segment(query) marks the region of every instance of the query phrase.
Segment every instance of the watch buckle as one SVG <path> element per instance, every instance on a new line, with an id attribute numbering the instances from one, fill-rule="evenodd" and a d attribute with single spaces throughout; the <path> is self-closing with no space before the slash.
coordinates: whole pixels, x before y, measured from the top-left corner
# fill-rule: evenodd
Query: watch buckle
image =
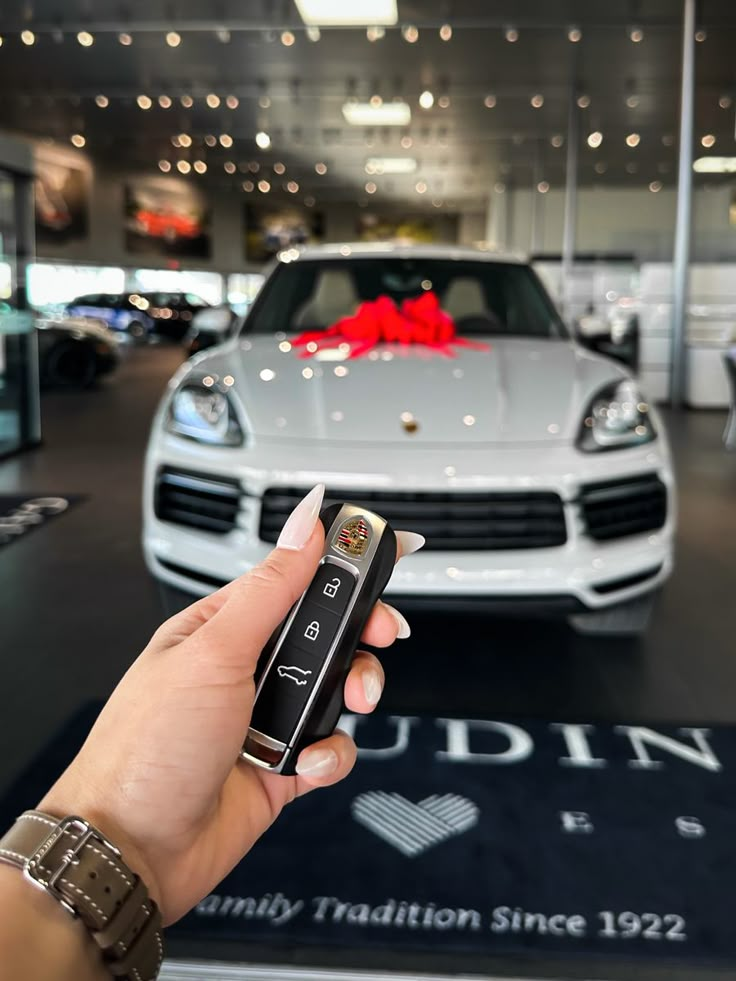
<path id="1" fill-rule="evenodd" d="M 69 816 L 60 821 L 29 858 L 24 868 L 24 874 L 28 879 L 48 892 L 73 916 L 78 916 L 76 908 L 66 899 L 57 884 L 64 873 L 70 866 L 78 863 L 81 850 L 92 840 L 110 850 L 116 857 L 120 857 L 120 851 L 86 820 L 76 816 Z M 75 842 L 65 849 L 55 868 L 49 872 L 48 865 L 42 870 L 42 863 L 69 830 L 79 831 L 79 836 Z"/>

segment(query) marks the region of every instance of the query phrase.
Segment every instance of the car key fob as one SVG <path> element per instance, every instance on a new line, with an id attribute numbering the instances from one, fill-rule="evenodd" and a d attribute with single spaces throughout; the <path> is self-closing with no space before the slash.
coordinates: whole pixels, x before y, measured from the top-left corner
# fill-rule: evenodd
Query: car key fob
<path id="1" fill-rule="evenodd" d="M 349 502 L 324 508 L 319 516 L 325 529 L 325 550 L 312 582 L 269 643 L 259 659 L 256 694 L 250 726 L 241 754 L 244 760 L 277 773 L 293 775 L 298 757 L 303 748 L 332 734 L 342 712 L 344 684 L 367 619 L 388 582 L 396 560 L 396 536 L 384 518 Z"/>

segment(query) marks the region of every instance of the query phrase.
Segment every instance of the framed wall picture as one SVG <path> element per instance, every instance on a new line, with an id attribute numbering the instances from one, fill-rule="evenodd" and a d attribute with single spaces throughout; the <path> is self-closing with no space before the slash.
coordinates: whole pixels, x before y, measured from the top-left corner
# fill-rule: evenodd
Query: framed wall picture
<path id="1" fill-rule="evenodd" d="M 244 208 L 244 253 L 247 261 L 256 263 L 265 262 L 283 249 L 322 242 L 324 235 L 324 217 L 322 213 L 306 207 L 290 206 L 264 206 L 247 203 Z"/>
<path id="2" fill-rule="evenodd" d="M 38 247 L 57 244 L 61 245 L 71 240 L 85 238 L 88 233 L 89 198 L 87 173 L 82 169 L 58 160 L 39 158 L 35 163 L 36 174 L 34 184 L 36 234 Z"/>
<path id="3" fill-rule="evenodd" d="M 186 257 L 209 258 L 211 253 L 211 217 L 208 202 L 202 192 L 183 181 L 166 177 L 158 178 L 153 177 L 129 182 L 124 188 L 125 249 L 132 254 L 165 257 Z"/>

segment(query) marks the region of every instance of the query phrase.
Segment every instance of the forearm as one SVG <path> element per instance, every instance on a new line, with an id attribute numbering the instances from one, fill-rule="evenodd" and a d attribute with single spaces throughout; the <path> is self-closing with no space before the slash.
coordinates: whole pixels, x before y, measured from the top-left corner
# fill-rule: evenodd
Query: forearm
<path id="1" fill-rule="evenodd" d="M 26 880 L 20 870 L 0 863 L 0 907 L 3 911 L 0 921 L 0 981 L 90 981 L 110 981 L 110 974 L 104 966 L 98 948 L 82 924 L 68 913 L 50 896 Z"/>

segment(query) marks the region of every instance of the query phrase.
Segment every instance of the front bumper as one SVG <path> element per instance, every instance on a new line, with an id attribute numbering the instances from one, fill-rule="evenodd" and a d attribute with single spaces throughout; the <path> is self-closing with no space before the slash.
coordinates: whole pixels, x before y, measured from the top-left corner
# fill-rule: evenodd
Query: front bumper
<path id="1" fill-rule="evenodd" d="M 507 491 L 552 490 L 563 500 L 568 541 L 560 547 L 498 551 L 421 551 L 396 567 L 386 594 L 413 599 L 488 602 L 489 606 L 515 607 L 536 598 L 543 609 L 559 607 L 561 612 L 603 609 L 655 589 L 665 581 L 672 569 L 674 522 L 674 485 L 665 441 L 618 453 L 583 455 L 567 448 L 481 450 L 423 449 L 408 455 L 403 448 L 350 449 L 330 447 L 316 441 L 312 446 L 287 443 L 240 450 L 207 447 L 161 432 L 149 447 L 144 494 L 144 549 L 148 568 L 158 580 L 194 595 L 204 595 L 245 572 L 267 555 L 272 546 L 258 539 L 262 496 L 267 488 L 293 486 L 308 488 L 321 481 L 350 500 L 352 487 L 392 490 L 484 490 Z M 585 533 L 579 498 L 582 484 L 657 473 L 669 492 L 666 524 L 656 531 L 605 542 L 595 541 Z M 221 536 L 160 520 L 154 513 L 155 478 L 162 466 L 237 479 L 242 490 L 235 529 Z M 452 464 L 453 477 L 447 476 L 448 464 Z"/>

